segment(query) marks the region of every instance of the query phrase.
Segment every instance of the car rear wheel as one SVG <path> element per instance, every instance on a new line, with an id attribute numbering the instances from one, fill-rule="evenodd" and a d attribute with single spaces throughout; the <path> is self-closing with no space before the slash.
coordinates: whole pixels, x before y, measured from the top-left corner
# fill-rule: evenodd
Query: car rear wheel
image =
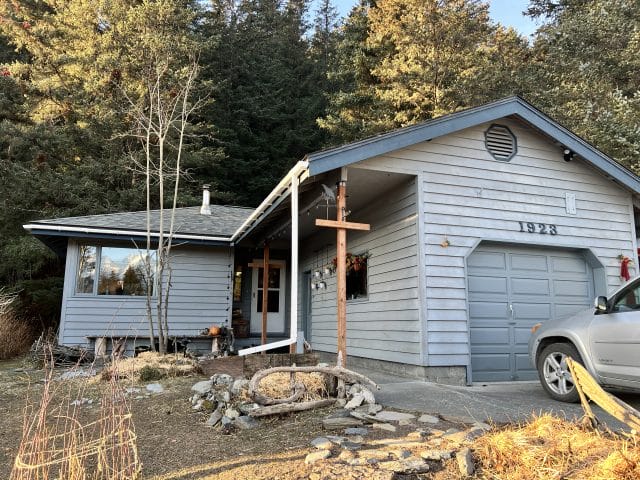
<path id="1" fill-rule="evenodd" d="M 554 343 L 544 348 L 541 353 L 538 359 L 537 369 L 541 383 L 547 393 L 553 398 L 560 401 L 574 403 L 579 401 L 579 395 L 576 389 L 566 361 L 568 357 L 582 364 L 582 360 L 577 350 L 572 344 L 564 343 Z"/>

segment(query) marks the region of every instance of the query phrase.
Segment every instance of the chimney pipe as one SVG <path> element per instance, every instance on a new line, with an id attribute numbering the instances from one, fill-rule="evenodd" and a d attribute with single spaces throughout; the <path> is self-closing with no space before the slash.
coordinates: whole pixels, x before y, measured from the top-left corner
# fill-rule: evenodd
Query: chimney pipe
<path id="1" fill-rule="evenodd" d="M 203 184 L 203 198 L 202 205 L 200 210 L 200 214 L 207 215 L 211 215 L 210 202 L 210 192 L 209 190 L 210 186 L 209 184 L 205 184 L 204 186 Z"/>

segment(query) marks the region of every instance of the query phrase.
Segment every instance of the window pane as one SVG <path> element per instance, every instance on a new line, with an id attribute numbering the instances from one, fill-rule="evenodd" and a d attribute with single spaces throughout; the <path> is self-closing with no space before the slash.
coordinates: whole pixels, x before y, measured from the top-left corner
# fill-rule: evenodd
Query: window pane
<path id="1" fill-rule="evenodd" d="M 276 313 L 280 311 L 279 301 L 280 297 L 279 291 L 268 291 L 267 304 L 267 312 L 272 313 Z M 257 312 L 260 313 L 262 312 L 263 290 L 258 290 L 257 295 Z"/>
<path id="2" fill-rule="evenodd" d="M 270 265 L 269 272 L 268 284 L 270 289 L 273 288 L 280 288 L 280 273 L 281 269 L 276 265 Z M 258 271 L 258 288 L 263 288 L 263 280 L 264 270 L 261 266 Z"/>
<path id="3" fill-rule="evenodd" d="M 153 282 L 153 273 L 147 276 L 147 254 L 145 250 L 139 250 L 126 248 L 102 247 L 102 251 L 100 265 L 100 273 L 98 285 L 98 295 L 146 295 L 148 281 Z M 153 252 L 150 258 L 153 265 Z"/>
<path id="4" fill-rule="evenodd" d="M 365 298 L 367 295 L 367 272 L 368 262 L 366 257 L 357 257 L 357 260 L 352 267 L 348 270 L 346 279 L 347 295 L 347 299 Z"/>
<path id="5" fill-rule="evenodd" d="M 79 252 L 79 260 L 76 285 L 76 293 L 93 293 L 95 279 L 96 263 L 96 246 L 91 246 L 81 245 Z"/>

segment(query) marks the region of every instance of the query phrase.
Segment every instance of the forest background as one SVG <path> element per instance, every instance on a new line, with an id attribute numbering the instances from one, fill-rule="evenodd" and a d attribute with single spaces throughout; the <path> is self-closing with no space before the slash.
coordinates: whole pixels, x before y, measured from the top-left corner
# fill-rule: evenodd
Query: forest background
<path id="1" fill-rule="evenodd" d="M 58 319 L 63 280 L 63 264 L 53 253 L 23 230 L 22 224 L 37 219 L 146 209 L 144 173 L 138 167 L 145 150 L 136 135 L 136 110 L 145 104 L 145 92 L 159 65 L 177 87 L 196 62 L 200 66 L 192 100 L 205 103 L 190 120 L 178 206 L 198 205 L 202 183 L 212 184 L 212 202 L 255 207 L 294 163 L 310 152 L 404 126 L 515 94 L 519 95 L 638 174 L 640 169 L 640 0 L 531 0 L 526 13 L 541 25 L 531 39 L 490 20 L 487 3 L 477 0 L 361 0 L 343 20 L 329 0 L 268 0 L 4 0 L 0 8 L 0 286 L 19 293 L 18 311 L 22 320 L 38 327 L 55 326 Z"/>

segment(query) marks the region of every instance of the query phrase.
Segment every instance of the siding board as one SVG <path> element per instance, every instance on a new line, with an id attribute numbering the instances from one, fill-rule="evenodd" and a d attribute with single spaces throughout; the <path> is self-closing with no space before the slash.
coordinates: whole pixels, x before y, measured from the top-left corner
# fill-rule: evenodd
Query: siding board
<path id="1" fill-rule="evenodd" d="M 571 162 L 564 162 L 561 149 L 533 129 L 507 118 L 497 122 L 509 126 L 518 139 L 518 152 L 509 162 L 497 161 L 485 150 L 484 135 L 488 123 L 362 161 L 357 166 L 378 171 L 404 172 L 417 175 L 422 181 L 418 187 L 424 202 L 420 204 L 423 236 L 420 240 L 424 254 L 421 259 L 425 268 L 426 302 L 426 357 L 430 366 L 469 365 L 469 358 L 466 266 L 465 259 L 482 240 L 566 248 L 590 249 L 605 268 L 607 287 L 610 291 L 620 285 L 618 254 L 633 256 L 634 226 L 630 215 L 631 197 L 629 193 L 578 158 Z M 558 235 L 552 236 L 519 232 L 519 221 L 558 225 Z M 577 215 L 566 214 L 565 195 L 568 191 L 576 195 Z M 446 249 L 440 245 L 445 238 L 451 243 Z M 607 223 L 603 229 L 603 216 Z"/>

